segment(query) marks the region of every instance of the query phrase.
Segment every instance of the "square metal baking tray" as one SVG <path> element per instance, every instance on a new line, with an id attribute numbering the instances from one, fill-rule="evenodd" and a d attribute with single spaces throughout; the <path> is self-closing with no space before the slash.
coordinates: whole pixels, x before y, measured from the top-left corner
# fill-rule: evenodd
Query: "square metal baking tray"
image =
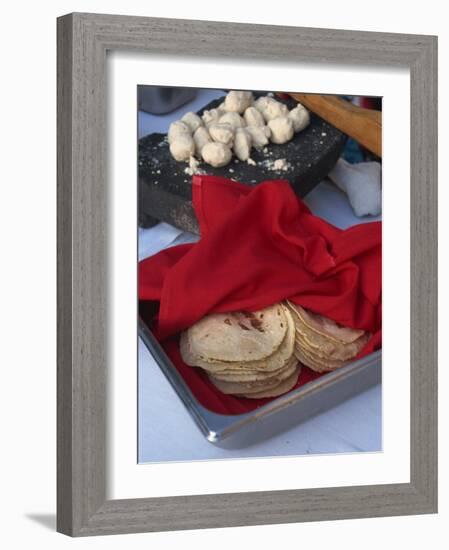
<path id="1" fill-rule="evenodd" d="M 381 349 L 338 370 L 328 373 L 291 391 L 248 413 L 236 415 L 224 415 L 215 413 L 202 406 L 194 396 L 163 349 L 145 323 L 139 320 L 139 334 L 158 365 L 182 401 L 200 430 L 209 441 L 222 447 L 233 448 L 250 444 L 281 430 L 286 429 L 338 404 L 347 399 L 381 382 Z"/>

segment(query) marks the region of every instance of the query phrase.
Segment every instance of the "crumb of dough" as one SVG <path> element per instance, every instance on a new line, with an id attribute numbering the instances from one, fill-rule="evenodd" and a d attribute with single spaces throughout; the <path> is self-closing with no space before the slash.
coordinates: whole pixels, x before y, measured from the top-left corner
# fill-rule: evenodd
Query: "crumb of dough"
<path id="1" fill-rule="evenodd" d="M 276 160 L 271 159 L 267 159 L 261 162 L 260 164 L 262 167 L 271 171 L 287 171 L 293 166 L 284 158 L 280 159 L 276 159 Z"/>
<path id="2" fill-rule="evenodd" d="M 247 159 L 247 164 L 255 166 L 256 164 L 256 163 L 251 157 Z"/>
<path id="3" fill-rule="evenodd" d="M 271 169 L 272 170 L 280 170 L 287 171 L 291 166 L 285 158 L 281 159 L 277 159 L 275 160 Z"/>
<path id="4" fill-rule="evenodd" d="M 189 162 L 189 166 L 184 169 L 184 173 L 189 175 L 191 176 L 195 174 L 200 174 L 204 172 L 199 168 L 199 162 L 194 156 L 190 156 Z"/>

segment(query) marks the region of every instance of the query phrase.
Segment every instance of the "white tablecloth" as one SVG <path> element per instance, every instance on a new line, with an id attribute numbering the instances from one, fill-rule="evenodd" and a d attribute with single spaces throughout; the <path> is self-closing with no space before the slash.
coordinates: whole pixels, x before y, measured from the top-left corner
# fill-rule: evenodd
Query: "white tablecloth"
<path id="1" fill-rule="evenodd" d="M 156 364 L 143 342 L 139 340 L 139 411 L 139 437 L 138 462 L 175 461 L 292 455 L 370 451 L 381 451 L 381 385 L 376 386 L 313 418 L 284 431 L 280 430 L 275 435 L 248 446 L 235 449 L 227 449 L 208 442 L 196 426 L 190 415 Z M 304 200 L 314 213 L 342 228 L 366 221 L 373 221 L 373 218 L 361 220 L 354 215 L 345 195 L 327 182 L 322 182 Z M 195 240 L 195 236 L 182 232 L 164 222 L 150 229 L 139 229 L 139 260 L 147 257 L 166 247 Z M 139 137 L 155 131 L 165 132 L 170 122 L 179 118 L 188 110 L 197 110 L 222 93 L 212 90 L 200 91 L 197 98 L 188 105 L 166 116 L 154 116 L 139 112 Z"/>

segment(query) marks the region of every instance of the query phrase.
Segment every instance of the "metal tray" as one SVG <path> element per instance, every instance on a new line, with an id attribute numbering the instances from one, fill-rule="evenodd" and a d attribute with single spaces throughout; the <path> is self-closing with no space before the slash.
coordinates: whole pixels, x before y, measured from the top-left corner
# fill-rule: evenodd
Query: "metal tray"
<path id="1" fill-rule="evenodd" d="M 198 402 L 169 358 L 145 323 L 139 320 L 139 335 L 147 347 L 169 382 L 177 393 L 200 430 L 210 442 L 226 448 L 236 448 L 254 443 L 262 439 L 267 439 L 272 434 L 286 429 L 338 404 L 354 395 L 363 391 L 381 382 L 381 350 L 375 352 L 293 390 L 248 413 L 237 415 L 221 415 L 208 410 Z"/>

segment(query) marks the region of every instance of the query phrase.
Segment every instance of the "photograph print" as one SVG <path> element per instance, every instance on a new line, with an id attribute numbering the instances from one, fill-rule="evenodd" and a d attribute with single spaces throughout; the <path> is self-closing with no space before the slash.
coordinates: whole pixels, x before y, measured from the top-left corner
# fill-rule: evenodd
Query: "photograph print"
<path id="1" fill-rule="evenodd" d="M 138 232 L 138 463 L 349 453 L 382 451 L 382 389 L 381 382 L 382 316 L 382 140 L 382 97 L 324 95 L 301 91 L 176 88 L 138 85 L 137 142 L 139 227 Z"/>

